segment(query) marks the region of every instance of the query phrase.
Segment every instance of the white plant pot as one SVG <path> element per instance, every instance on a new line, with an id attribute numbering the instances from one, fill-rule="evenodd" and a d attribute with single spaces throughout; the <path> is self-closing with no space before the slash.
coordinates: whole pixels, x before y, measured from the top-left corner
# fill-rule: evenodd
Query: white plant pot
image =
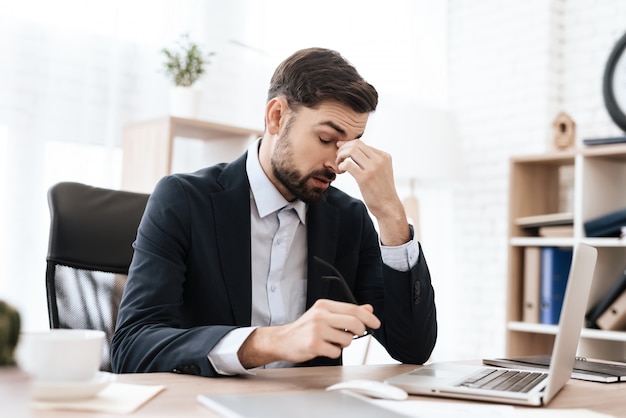
<path id="1" fill-rule="evenodd" d="M 201 96 L 201 91 L 192 87 L 185 87 L 175 86 L 170 89 L 170 115 L 185 118 L 198 118 L 200 112 Z"/>

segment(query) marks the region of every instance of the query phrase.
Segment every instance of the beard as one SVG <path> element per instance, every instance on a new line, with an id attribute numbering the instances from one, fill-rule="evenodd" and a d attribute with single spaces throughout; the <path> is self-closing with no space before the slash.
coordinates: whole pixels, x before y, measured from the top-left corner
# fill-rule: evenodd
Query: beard
<path id="1" fill-rule="evenodd" d="M 329 170 L 316 170 L 308 174 L 304 175 L 298 170 L 293 161 L 293 151 L 289 135 L 293 118 L 288 123 L 284 132 L 279 137 L 273 154 L 271 160 L 273 174 L 278 181 L 293 195 L 298 199 L 308 204 L 318 203 L 324 195 L 326 189 L 321 188 L 309 185 L 309 181 L 315 177 L 325 178 L 332 182 L 335 178 L 336 174 Z"/>

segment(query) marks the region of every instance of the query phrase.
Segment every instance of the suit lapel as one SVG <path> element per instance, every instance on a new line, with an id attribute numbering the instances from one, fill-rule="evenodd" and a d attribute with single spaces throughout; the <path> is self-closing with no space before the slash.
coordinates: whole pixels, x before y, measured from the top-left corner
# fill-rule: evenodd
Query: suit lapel
<path id="1" fill-rule="evenodd" d="M 324 199 L 318 203 L 309 206 L 307 214 L 308 263 L 307 276 L 307 294 L 306 309 L 310 308 L 317 299 L 328 297 L 330 282 L 321 279 L 321 276 L 328 273 L 325 268 L 313 260 L 313 256 L 317 256 L 334 265 L 337 249 L 339 221 L 337 209 L 331 206 Z"/>
<path id="2" fill-rule="evenodd" d="M 237 324 L 250 325 L 251 317 L 252 291 L 251 285 L 250 224 L 249 184 L 245 170 L 245 154 L 233 163 L 227 166 L 218 180 L 226 189 L 212 195 L 212 199 L 215 218 L 216 238 L 218 245 L 219 257 L 227 291 L 233 315 Z"/>

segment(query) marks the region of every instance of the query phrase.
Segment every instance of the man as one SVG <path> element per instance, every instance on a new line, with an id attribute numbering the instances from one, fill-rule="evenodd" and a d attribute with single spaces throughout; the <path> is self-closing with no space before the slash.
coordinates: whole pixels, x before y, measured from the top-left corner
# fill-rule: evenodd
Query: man
<path id="1" fill-rule="evenodd" d="M 378 94 L 337 51 L 315 48 L 298 51 L 279 65 L 272 78 L 265 113 L 265 133 L 239 159 L 187 174 L 170 175 L 161 180 L 150 197 L 134 246 L 135 251 L 121 305 L 112 346 L 112 364 L 115 372 L 173 371 L 208 376 L 244 374 L 257 367 L 283 367 L 295 365 L 340 365 L 342 349 L 370 330 L 395 360 L 419 364 L 428 360 L 435 343 L 437 330 L 434 294 L 426 261 L 418 243 L 414 239 L 400 200 L 395 190 L 390 156 L 361 142 L 369 115 L 377 108 Z M 365 204 L 330 186 L 337 174 L 348 172 L 357 180 Z M 336 275 L 329 267 L 313 260 L 315 256 L 334 266 L 347 282 L 348 292 L 337 281 L 322 278 Z M 379 236 L 366 209 L 378 220 Z M 359 304 L 350 303 L 350 291 Z"/>

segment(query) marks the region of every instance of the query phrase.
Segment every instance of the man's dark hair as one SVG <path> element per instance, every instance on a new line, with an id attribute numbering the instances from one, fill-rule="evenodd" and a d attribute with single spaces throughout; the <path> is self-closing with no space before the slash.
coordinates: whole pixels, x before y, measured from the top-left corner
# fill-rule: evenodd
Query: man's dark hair
<path id="1" fill-rule="evenodd" d="M 295 52 L 278 66 L 272 77 L 268 94 L 268 101 L 279 96 L 285 97 L 290 107 L 295 110 L 302 105 L 313 109 L 323 102 L 334 101 L 341 103 L 360 113 L 373 112 L 376 108 L 378 100 L 378 94 L 375 88 L 361 77 L 353 65 L 346 60 L 336 51 L 320 48 L 310 48 Z"/>

